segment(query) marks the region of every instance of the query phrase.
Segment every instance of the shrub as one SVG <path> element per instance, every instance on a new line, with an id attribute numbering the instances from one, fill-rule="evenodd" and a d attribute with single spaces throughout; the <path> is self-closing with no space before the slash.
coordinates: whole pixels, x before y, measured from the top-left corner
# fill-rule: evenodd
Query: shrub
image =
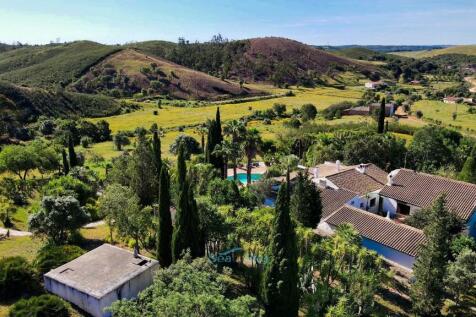
<path id="1" fill-rule="evenodd" d="M 317 114 L 317 108 L 312 104 L 306 104 L 301 107 L 301 115 L 304 121 L 312 120 L 315 119 L 315 118 Z"/>
<path id="2" fill-rule="evenodd" d="M 26 294 L 31 294 L 37 292 L 40 288 L 37 276 L 32 266 L 28 263 L 26 259 L 22 257 L 14 256 L 16 257 L 8 257 L 0 260 L 0 300 L 4 300 L 16 298 Z"/>
<path id="3" fill-rule="evenodd" d="M 154 110 L 153 113 L 153 115 L 157 116 L 158 115 L 158 111 L 156 110 Z"/>
<path id="4" fill-rule="evenodd" d="M 423 116 L 423 112 L 421 110 L 417 110 L 416 113 L 417 118 L 421 119 Z"/>
<path id="5" fill-rule="evenodd" d="M 85 136 L 81 138 L 80 142 L 82 147 L 84 148 L 88 148 L 91 144 L 93 141 L 90 137 L 86 136 Z"/>
<path id="6" fill-rule="evenodd" d="M 39 250 L 34 261 L 34 265 L 37 270 L 39 274 L 45 274 L 51 270 L 71 261 L 85 253 L 85 251 L 78 246 L 70 245 L 63 245 L 59 246 L 53 245 L 48 245 Z"/>
<path id="7" fill-rule="evenodd" d="M 14 304 L 10 310 L 9 317 L 66 317 L 70 316 L 69 309 L 69 305 L 62 300 L 58 297 L 53 295 L 43 295 L 34 297 L 27 299 L 23 299 Z"/>

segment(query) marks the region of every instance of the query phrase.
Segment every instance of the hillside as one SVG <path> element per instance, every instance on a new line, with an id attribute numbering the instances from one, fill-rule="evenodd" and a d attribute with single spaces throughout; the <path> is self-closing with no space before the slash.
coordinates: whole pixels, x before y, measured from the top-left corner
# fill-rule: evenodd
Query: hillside
<path id="1" fill-rule="evenodd" d="M 118 50 L 118 47 L 104 45 L 88 41 L 80 41 L 64 44 L 58 44 L 38 46 L 30 46 L 0 53 L 0 80 L 5 80 L 15 84 L 26 85 L 34 87 L 55 88 L 61 85 L 65 85 L 85 72 L 91 66 L 95 64 L 106 56 Z"/>
<path id="2" fill-rule="evenodd" d="M 395 52 L 391 54 L 402 56 L 416 58 L 426 58 L 438 56 L 442 55 L 457 54 L 476 56 L 476 45 L 462 45 L 458 46 L 454 46 L 442 49 L 428 50 L 409 52 Z"/>
<path id="3" fill-rule="evenodd" d="M 159 56 L 185 66 L 223 78 L 242 79 L 249 81 L 265 81 L 277 84 L 298 84 L 306 86 L 310 86 L 320 81 L 320 76 L 333 76 L 345 71 L 363 72 L 367 74 L 380 71 L 378 68 L 342 57 L 293 40 L 275 37 L 257 38 L 247 40 L 231 41 L 224 40 L 220 37 L 214 37 L 213 41 L 202 43 L 190 43 L 184 40 L 179 41 L 175 46 L 168 42 L 156 41 L 137 43 L 133 44 L 134 47 L 149 54 Z"/>
<path id="4" fill-rule="evenodd" d="M 21 87 L 4 82 L 0 82 L 0 111 L 4 119 L 8 115 L 22 123 L 33 121 L 41 115 L 53 117 L 97 117 L 113 115 L 120 113 L 120 104 L 111 98 L 103 96 L 98 96 L 59 91 L 55 92 L 48 91 L 40 88 L 31 88 Z"/>
<path id="5" fill-rule="evenodd" d="M 389 55 L 384 53 L 377 52 L 364 47 L 350 47 L 346 48 L 329 51 L 336 55 L 352 59 L 370 61 L 385 61 Z"/>
<path id="6" fill-rule="evenodd" d="M 178 99 L 216 100 L 238 96 L 263 94 L 262 92 L 246 88 L 241 88 L 238 84 L 219 79 L 201 72 L 173 63 L 161 58 L 147 55 L 133 49 L 125 49 L 109 56 L 93 67 L 81 78 L 71 85 L 71 89 L 85 93 L 102 93 L 111 94 L 117 97 L 122 96 L 131 96 L 140 92 L 150 95 L 166 95 Z"/>

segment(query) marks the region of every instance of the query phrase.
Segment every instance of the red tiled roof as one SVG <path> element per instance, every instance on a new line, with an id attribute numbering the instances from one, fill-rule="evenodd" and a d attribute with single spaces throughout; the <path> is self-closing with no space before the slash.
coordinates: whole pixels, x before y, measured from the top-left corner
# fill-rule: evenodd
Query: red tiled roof
<path id="1" fill-rule="evenodd" d="M 423 231 L 406 225 L 397 223 L 392 220 L 346 205 L 342 207 L 329 216 L 324 221 L 333 226 L 338 226 L 347 223 L 352 224 L 359 233 L 364 237 L 411 256 L 416 256 L 421 246 L 426 240 Z"/>
<path id="2" fill-rule="evenodd" d="M 361 173 L 355 169 L 351 169 L 328 176 L 327 179 L 329 180 L 341 189 L 353 192 L 358 194 L 363 195 L 376 190 L 383 188 L 387 181 L 387 173 L 373 164 L 366 164 L 366 170 L 365 174 Z"/>
<path id="3" fill-rule="evenodd" d="M 384 187 L 380 192 L 381 195 L 405 203 L 422 208 L 429 207 L 441 194 L 446 194 L 447 205 L 448 209 L 467 222 L 476 208 L 476 185 L 432 175 L 413 171 L 414 170 L 400 169 L 393 178 L 393 185 Z"/>
<path id="4" fill-rule="evenodd" d="M 322 217 L 323 219 L 329 216 L 335 211 L 340 208 L 357 195 L 357 194 L 346 190 L 340 189 L 335 190 L 335 189 L 326 188 L 321 190 L 320 192 L 323 209 L 322 210 Z"/>

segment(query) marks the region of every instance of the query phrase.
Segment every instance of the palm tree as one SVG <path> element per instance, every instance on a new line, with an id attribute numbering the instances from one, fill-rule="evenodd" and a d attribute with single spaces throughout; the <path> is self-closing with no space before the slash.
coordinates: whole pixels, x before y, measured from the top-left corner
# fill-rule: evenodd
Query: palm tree
<path id="1" fill-rule="evenodd" d="M 237 153 L 242 141 L 244 136 L 246 133 L 246 128 L 244 122 L 240 120 L 233 120 L 226 123 L 224 127 L 224 134 L 231 137 L 232 143 L 234 147 L 235 153 L 236 155 L 231 156 L 233 163 L 233 177 L 236 182 L 237 178 L 237 163 L 239 155 Z"/>
<path id="2" fill-rule="evenodd" d="M 258 152 L 261 142 L 261 138 L 260 134 L 258 130 L 254 128 L 247 130 L 244 136 L 243 141 L 243 153 L 247 160 L 247 184 L 250 185 L 251 183 L 251 179 L 252 161 L 256 156 Z"/>
<path id="3" fill-rule="evenodd" d="M 216 146 L 214 152 L 213 150 L 213 154 L 219 156 L 223 157 L 223 161 L 224 163 L 223 167 L 224 171 L 223 176 L 224 174 L 224 179 L 226 179 L 228 175 L 228 160 L 231 158 L 237 159 L 235 158 L 239 155 L 237 146 L 228 140 L 223 140 L 221 143 Z"/>
<path id="4" fill-rule="evenodd" d="M 197 135 L 198 133 L 201 137 L 201 143 L 202 153 L 205 153 L 205 137 L 208 133 L 208 128 L 206 124 L 200 124 L 196 129 Z"/>

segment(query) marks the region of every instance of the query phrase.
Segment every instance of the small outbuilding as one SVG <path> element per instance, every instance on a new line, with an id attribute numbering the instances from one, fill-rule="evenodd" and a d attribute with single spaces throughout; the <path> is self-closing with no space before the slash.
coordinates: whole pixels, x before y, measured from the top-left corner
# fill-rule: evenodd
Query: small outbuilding
<path id="1" fill-rule="evenodd" d="M 103 245 L 51 271 L 44 275 L 45 288 L 50 292 L 70 302 L 95 317 L 111 316 L 111 313 L 106 310 L 113 302 L 123 299 L 135 298 L 139 292 L 152 284 L 155 271 L 159 267 L 157 261 L 143 256 L 136 256 L 130 251 L 108 244 Z"/>

